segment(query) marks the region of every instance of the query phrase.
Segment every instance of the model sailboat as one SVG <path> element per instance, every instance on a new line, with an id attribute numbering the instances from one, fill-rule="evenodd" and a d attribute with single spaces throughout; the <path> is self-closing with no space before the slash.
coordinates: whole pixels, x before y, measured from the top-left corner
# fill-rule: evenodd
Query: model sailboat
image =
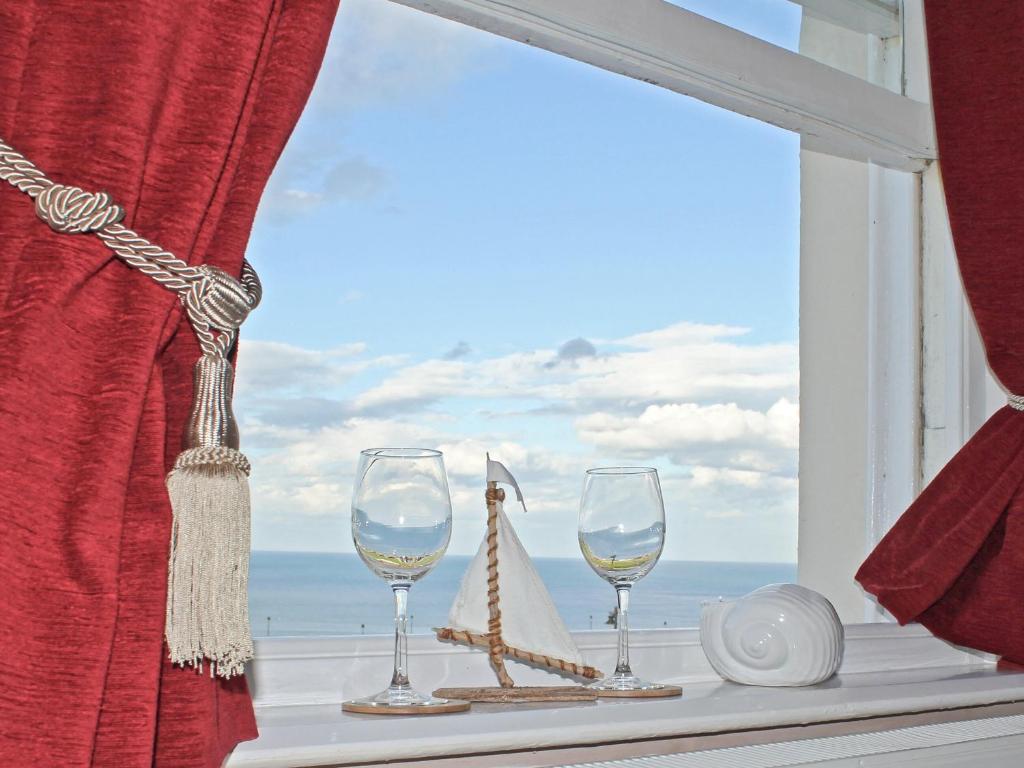
<path id="1" fill-rule="evenodd" d="M 487 649 L 501 689 L 458 689 L 461 699 L 516 701 L 595 698 L 589 690 L 576 686 L 562 686 L 539 688 L 517 688 L 504 665 L 507 657 L 570 677 L 598 680 L 602 673 L 585 663 L 540 577 L 503 509 L 505 493 L 499 484 L 511 486 L 526 511 L 522 493 L 516 480 L 504 465 L 487 456 L 487 532 L 479 550 L 468 569 L 450 611 L 448 626 L 436 630 L 438 639 Z"/>

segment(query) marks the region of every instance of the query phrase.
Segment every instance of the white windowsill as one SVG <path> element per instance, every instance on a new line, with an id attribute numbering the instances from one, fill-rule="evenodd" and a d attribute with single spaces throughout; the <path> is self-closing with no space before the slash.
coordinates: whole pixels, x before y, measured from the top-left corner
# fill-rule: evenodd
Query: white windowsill
<path id="1" fill-rule="evenodd" d="M 477 705 L 467 714 L 402 719 L 342 714 L 339 702 L 380 689 L 388 677 L 392 638 L 380 636 L 337 638 L 274 638 L 257 640 L 257 658 L 251 676 L 261 737 L 238 747 L 228 763 L 229 768 L 340 765 L 400 760 L 417 760 L 683 737 L 972 707 L 1024 701 L 1024 674 L 997 673 L 991 660 L 961 651 L 931 637 L 921 628 L 878 624 L 847 627 L 847 649 L 839 676 L 820 685 L 794 689 L 757 688 L 724 683 L 715 676 L 702 655 L 696 630 L 653 630 L 636 632 L 632 637 L 633 667 L 644 675 L 685 686 L 681 699 L 637 701 L 610 700 L 574 705 Z M 413 683 L 427 690 L 443 685 L 494 685 L 484 652 L 438 643 L 429 635 L 410 639 L 410 666 Z M 613 632 L 581 632 L 575 636 L 587 660 L 605 668 L 614 658 Z M 522 685 L 550 683 L 556 677 L 515 664 L 511 674 Z"/>

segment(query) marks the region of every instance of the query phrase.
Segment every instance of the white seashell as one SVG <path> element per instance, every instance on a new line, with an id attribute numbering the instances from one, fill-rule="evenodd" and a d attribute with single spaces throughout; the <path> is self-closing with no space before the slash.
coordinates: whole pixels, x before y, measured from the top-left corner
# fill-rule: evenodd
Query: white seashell
<path id="1" fill-rule="evenodd" d="M 715 671 L 725 679 L 748 685 L 775 686 L 797 686 L 812 685 L 826 680 L 836 672 L 842 660 L 844 638 L 842 624 L 832 604 L 819 592 L 794 584 L 776 584 L 763 587 L 737 600 L 705 603 L 701 619 L 701 640 L 704 652 Z"/>

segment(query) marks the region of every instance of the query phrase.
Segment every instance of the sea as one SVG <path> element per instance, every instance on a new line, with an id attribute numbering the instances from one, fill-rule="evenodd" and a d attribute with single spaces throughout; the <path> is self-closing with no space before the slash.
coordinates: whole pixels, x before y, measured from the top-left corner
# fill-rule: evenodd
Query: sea
<path id="1" fill-rule="evenodd" d="M 255 636 L 311 636 L 391 633 L 394 627 L 392 594 L 386 583 L 373 575 L 355 554 L 254 551 L 251 558 L 249 595 L 252 628 Z M 630 603 L 630 628 L 697 627 L 702 604 L 706 601 L 740 596 L 763 585 L 796 581 L 796 564 L 674 561 L 660 561 L 651 573 L 633 587 Z M 607 629 L 614 625 L 615 594 L 613 588 L 594 573 L 582 559 L 534 558 L 533 562 L 570 630 Z M 426 633 L 446 623 L 447 613 L 472 558 L 450 554 L 412 588 L 409 601 L 411 633 Z"/>

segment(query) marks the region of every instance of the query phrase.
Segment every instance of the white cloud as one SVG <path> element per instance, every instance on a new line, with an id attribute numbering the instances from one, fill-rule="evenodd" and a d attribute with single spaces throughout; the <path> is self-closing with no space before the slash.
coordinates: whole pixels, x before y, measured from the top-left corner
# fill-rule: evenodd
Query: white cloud
<path id="1" fill-rule="evenodd" d="M 417 407 L 448 396 L 455 396 L 460 392 L 482 392 L 471 387 L 474 377 L 474 366 L 456 359 L 446 360 L 431 360 L 401 369 L 383 383 L 357 396 L 353 402 L 355 409 L 367 411 L 374 410 L 378 412 L 389 409 L 406 409 L 411 406 Z"/>
<path id="2" fill-rule="evenodd" d="M 799 423 L 799 406 L 785 399 L 781 399 L 765 411 L 742 409 L 735 403 L 722 403 L 704 406 L 693 403 L 681 403 L 648 406 L 639 416 L 624 416 L 605 413 L 597 413 L 578 419 L 577 426 L 580 439 L 602 449 L 622 454 L 647 456 L 670 455 L 677 464 L 699 464 L 713 457 L 727 464 L 780 470 L 792 467 L 798 445 Z"/>
<path id="3" fill-rule="evenodd" d="M 483 56 L 498 43 L 493 36 L 475 29 L 393 3 L 376 0 L 345 0 L 340 7 L 312 102 L 314 108 L 332 111 L 346 111 L 356 107 L 374 106 L 429 97 L 445 89 L 469 72 L 483 66 Z"/>
<path id="4" fill-rule="evenodd" d="M 773 476 L 763 471 L 701 466 L 697 466 L 692 468 L 692 486 L 696 488 L 713 487 L 719 485 L 736 485 L 754 489 L 771 487 L 796 489 L 797 485 L 795 478 Z"/>
<path id="5" fill-rule="evenodd" d="M 324 199 L 353 201 L 370 199 L 382 193 L 389 183 L 388 173 L 382 168 L 361 157 L 354 157 L 338 161 L 326 173 L 323 182 L 323 195 Z"/>
<path id="6" fill-rule="evenodd" d="M 743 328 L 681 324 L 617 340 L 596 342 L 593 350 L 552 368 L 558 349 L 542 349 L 489 357 L 478 349 L 472 356 L 414 362 L 400 356 L 375 356 L 362 343 L 315 351 L 273 342 L 243 342 L 239 371 L 243 438 L 254 464 L 256 521 L 260 531 L 289 524 L 285 520 L 319 520 L 331 530 L 346 531 L 356 455 L 362 448 L 385 445 L 439 447 L 445 454 L 456 518 L 452 552 L 474 552 L 482 535 L 484 453 L 506 462 L 523 485 L 530 514 L 515 518 L 520 534 L 536 554 L 565 556 L 575 554 L 575 518 L 583 470 L 590 466 L 623 462 L 659 465 L 670 519 L 685 519 L 696 539 L 680 540 L 669 557 L 749 559 L 758 548 L 756 529 L 770 542 L 756 559 L 791 559 L 796 505 L 796 463 L 799 420 L 795 345 L 742 343 Z M 339 541 L 311 543 L 311 548 L 346 549 L 347 534 Z M 467 417 L 467 402 L 477 401 L 488 415 Z M 377 382 L 370 386 L 356 386 L 364 374 Z M 743 529 L 722 537 L 723 526 L 739 526 Z"/>
<path id="7" fill-rule="evenodd" d="M 656 349 L 712 341 L 723 338 L 742 336 L 750 332 L 748 328 L 718 324 L 704 324 L 688 322 L 681 322 L 662 329 L 632 335 L 614 342 L 631 347 L 647 349 Z"/>
<path id="8" fill-rule="evenodd" d="M 357 112 L 384 108 L 405 107 L 411 103 L 437 99 L 468 74 L 486 67 L 490 51 L 500 42 L 492 35 L 384 0 L 345 0 L 340 8 L 317 82 L 305 111 L 268 184 L 260 204 L 260 219 L 278 225 L 313 213 L 327 205 L 372 203 L 384 199 L 393 187 L 396 174 L 379 159 L 363 156 L 347 137 L 349 123 Z"/>
<path id="9" fill-rule="evenodd" d="M 452 551 L 468 553 L 476 550 L 482 536 L 486 512 L 483 499 L 486 452 L 508 463 L 528 489 L 529 520 L 523 520 L 524 530 L 549 524 L 551 511 L 559 512 L 563 523 L 574 531 L 575 492 L 586 462 L 552 454 L 545 449 L 527 446 L 496 436 L 465 437 L 452 435 L 426 424 L 356 417 L 339 424 L 317 428 L 285 428 L 258 424 L 246 429 L 245 438 L 253 465 L 254 524 L 257 528 L 288 520 L 300 526 L 304 518 L 326 518 L 348 519 L 356 458 L 360 450 L 368 447 L 393 445 L 435 447 L 443 451 L 451 489 L 455 521 Z M 349 549 L 348 539 L 337 541 L 312 543 L 312 548 Z"/>
<path id="10" fill-rule="evenodd" d="M 316 391 L 339 386 L 347 381 L 356 373 L 374 364 L 379 364 L 380 360 L 356 359 L 367 348 L 361 343 L 346 344 L 327 350 L 312 350 L 279 342 L 242 339 L 239 343 L 238 366 L 240 370 L 237 386 L 239 396 L 245 397 L 251 394 L 261 396 L 284 390 L 293 392 Z"/>
<path id="11" fill-rule="evenodd" d="M 550 369 L 562 364 L 575 365 L 579 359 L 597 357 L 597 350 L 593 343 L 588 340 L 581 337 L 577 337 L 562 344 L 558 349 L 556 354 L 553 359 L 546 363 L 544 367 Z"/>
<path id="12" fill-rule="evenodd" d="M 647 403 L 674 403 L 750 399 L 766 407 L 780 397 L 795 398 L 798 385 L 797 349 L 795 344 L 741 344 L 717 340 L 722 336 L 739 336 L 746 331 L 725 326 L 702 326 L 686 323 L 610 342 L 609 352 L 571 356 L 572 365 L 551 365 L 566 358 L 563 351 L 539 350 L 483 359 L 474 363 L 458 360 L 432 360 L 409 366 L 359 396 L 356 407 L 378 409 L 427 405 L 446 397 L 519 397 L 553 401 L 588 413 L 608 406 L 636 408 Z"/>
<path id="13" fill-rule="evenodd" d="M 472 353 L 472 349 L 468 343 L 464 341 L 460 341 L 456 344 L 443 355 L 443 360 L 455 360 L 466 356 Z"/>
<path id="14" fill-rule="evenodd" d="M 259 215 L 261 219 L 267 219 L 277 224 L 312 212 L 319 208 L 325 199 L 322 193 L 288 186 L 291 181 L 283 171 L 280 176 L 272 177 L 260 201 L 259 208 Z"/>
<path id="15" fill-rule="evenodd" d="M 347 203 L 366 203 L 382 198 L 391 186 L 391 173 L 383 167 L 364 157 L 351 155 L 337 139 L 330 141 L 302 135 L 299 140 L 289 143 L 269 182 L 260 202 L 259 217 L 274 224 L 282 224 L 313 213 L 328 204 Z"/>

